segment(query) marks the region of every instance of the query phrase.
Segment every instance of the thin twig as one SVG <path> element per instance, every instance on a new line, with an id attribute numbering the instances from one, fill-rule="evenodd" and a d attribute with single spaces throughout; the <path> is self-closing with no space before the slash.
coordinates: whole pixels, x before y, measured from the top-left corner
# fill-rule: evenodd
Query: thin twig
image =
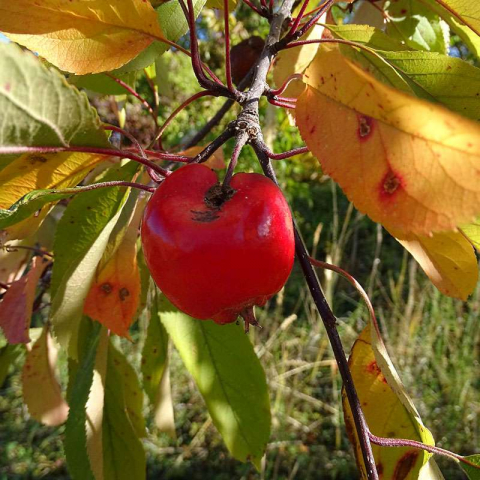
<path id="1" fill-rule="evenodd" d="M 162 136 L 166 129 L 174 118 L 185 108 L 193 102 L 198 99 L 207 96 L 216 96 L 218 95 L 208 90 L 204 90 L 193 95 L 186 100 L 172 112 L 172 114 L 168 117 L 160 128 L 151 144 L 154 145 L 157 141 L 161 139 Z"/>
<path id="2" fill-rule="evenodd" d="M 151 168 L 159 174 L 165 177 L 172 173 L 151 161 L 127 150 L 121 150 L 105 148 L 79 146 L 71 147 L 49 147 L 45 146 L 41 147 L 37 146 L 12 146 L 14 147 L 6 146 L 4 147 L 0 146 L 0 154 L 12 154 L 35 153 L 44 153 L 73 152 L 88 153 L 125 158 L 141 163 Z"/>
<path id="3" fill-rule="evenodd" d="M 451 458 L 480 470 L 480 465 L 473 463 L 466 458 L 460 455 L 445 449 L 432 445 L 428 445 L 421 442 L 409 439 L 404 439 L 380 437 L 375 435 L 369 431 L 369 437 L 372 443 L 382 447 L 409 447 L 423 450 L 433 454 L 437 454 Z"/>
<path id="4" fill-rule="evenodd" d="M 120 79 L 111 74 L 112 73 L 105 72 L 105 75 L 109 77 L 123 88 L 129 93 L 139 100 L 147 109 L 154 120 L 155 124 L 157 123 L 157 117 L 154 111 L 149 103 L 129 85 Z"/>
<path id="5" fill-rule="evenodd" d="M 231 63 L 230 54 L 230 42 L 229 19 L 229 0 L 224 0 L 224 15 L 225 37 L 225 67 L 226 75 L 227 87 L 231 92 L 235 92 L 235 88 L 232 81 Z"/>

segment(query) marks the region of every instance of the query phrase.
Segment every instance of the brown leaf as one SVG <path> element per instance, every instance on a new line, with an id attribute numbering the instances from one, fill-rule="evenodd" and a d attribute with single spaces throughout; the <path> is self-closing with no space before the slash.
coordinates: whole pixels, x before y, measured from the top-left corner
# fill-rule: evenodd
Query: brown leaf
<path id="1" fill-rule="evenodd" d="M 54 345 L 48 327 L 44 327 L 41 335 L 27 354 L 26 361 L 24 365 L 22 373 L 23 395 L 26 406 L 27 405 L 30 415 L 36 420 L 48 426 L 57 426 L 66 421 L 68 414 L 68 406 L 61 394 L 60 386 L 55 376 L 55 371 L 57 355 L 57 350 Z"/>
<path id="2" fill-rule="evenodd" d="M 42 274 L 48 263 L 40 257 L 34 257 L 31 268 L 28 273 L 10 285 L 0 304 L 0 325 L 9 343 L 13 344 L 22 343 L 27 343 L 30 341 L 28 333 L 37 284 Z"/>

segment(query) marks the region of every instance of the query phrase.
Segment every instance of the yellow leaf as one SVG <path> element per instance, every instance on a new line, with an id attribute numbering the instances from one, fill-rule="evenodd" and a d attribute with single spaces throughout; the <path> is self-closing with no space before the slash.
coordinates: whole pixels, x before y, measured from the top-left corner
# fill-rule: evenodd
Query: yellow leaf
<path id="1" fill-rule="evenodd" d="M 62 396 L 60 387 L 55 375 L 57 352 L 47 326 L 43 330 L 41 335 L 27 354 L 26 361 L 23 368 L 22 374 L 23 394 L 24 400 L 32 417 L 43 424 L 50 426 L 57 426 L 61 424 L 66 420 L 68 413 L 68 407 Z"/>
<path id="2" fill-rule="evenodd" d="M 143 203 L 139 202 L 133 218 L 127 229 L 124 238 L 119 246 L 110 258 L 97 273 L 94 282 L 89 291 L 84 307 L 84 313 L 108 328 L 114 333 L 121 336 L 129 337 L 128 330 L 135 317 L 140 297 L 140 275 L 137 263 L 137 251 L 136 244 L 143 207 Z"/>
<path id="3" fill-rule="evenodd" d="M 157 15 L 151 4 L 145 0 L 117 0 L 113 2 L 106 0 L 42 0 L 41 2 L 32 0 L 0 0 L 0 31 L 4 32 L 10 39 L 38 53 L 60 69 L 78 74 L 95 73 L 112 70 L 120 67 L 135 57 L 155 40 L 161 41 L 165 39 L 158 23 Z"/>
<path id="4" fill-rule="evenodd" d="M 381 437 L 404 438 L 420 441 L 430 445 L 434 444 L 433 438 L 429 430 L 425 428 L 415 408 L 406 393 L 375 328 L 368 324 L 354 344 L 349 360 L 350 368 L 365 417 L 370 430 L 374 434 Z M 391 448 L 372 445 L 373 452 L 377 468 L 381 478 L 387 479 L 400 478 L 407 480 L 417 479 L 420 471 L 429 459 L 431 455 L 423 451 L 412 448 Z M 344 391 L 343 402 L 345 419 L 349 436 L 355 448 L 357 463 L 361 469 L 363 478 L 367 478 L 361 452 L 355 431 L 351 411 Z"/>
<path id="5" fill-rule="evenodd" d="M 458 224 L 470 222 L 480 211 L 480 125 L 453 113 L 444 108 L 413 97 L 384 85 L 342 55 L 338 48 L 321 48 L 305 74 L 304 79 L 309 86 L 298 99 L 296 111 L 297 122 L 302 136 L 313 154 L 319 159 L 325 173 L 338 182 L 346 194 L 360 211 L 367 213 L 372 219 L 404 235 L 410 234 L 427 235 L 433 232 L 454 230 Z"/>
<path id="6" fill-rule="evenodd" d="M 397 239 L 412 255 L 417 261 L 435 286 L 445 295 L 463 300 L 466 300 L 476 287 L 478 279 L 478 264 L 472 245 L 460 232 L 445 232 L 436 234 L 431 237 L 410 236 L 406 239 Z"/>
<path id="7" fill-rule="evenodd" d="M 460 226 L 462 232 L 473 245 L 477 251 L 480 251 L 480 218 L 477 218 L 476 221 L 470 224 Z"/>
<path id="8" fill-rule="evenodd" d="M 204 164 L 210 168 L 216 170 L 221 170 L 226 167 L 222 148 L 216 150 L 213 154 Z M 203 151 L 206 146 L 197 146 L 191 147 L 185 151 L 179 152 L 179 155 L 183 155 L 193 157 L 197 155 L 202 151 Z"/>
<path id="9" fill-rule="evenodd" d="M 273 68 L 273 76 L 274 82 L 277 88 L 281 87 L 289 76 L 296 74 L 303 74 L 316 55 L 320 45 L 319 43 L 313 43 L 294 48 L 281 51 L 278 55 Z M 285 97 L 297 97 L 302 93 L 305 88 L 305 84 L 300 80 L 294 80 L 281 95 Z M 305 34 L 300 40 L 314 40 L 322 38 L 324 27 L 320 25 L 316 25 Z M 321 24 L 325 19 L 325 15 L 319 21 Z"/>
<path id="10" fill-rule="evenodd" d="M 4 333 L 7 340 L 10 344 L 27 343 L 30 341 L 28 333 L 32 314 L 32 309 L 35 298 L 36 288 L 40 278 L 48 263 L 40 257 L 34 257 L 32 261 L 32 266 L 28 273 L 10 285 L 7 291 L 6 291 L 0 304 L 0 326 Z"/>
<path id="11" fill-rule="evenodd" d="M 480 36 L 480 5 L 477 1 L 467 0 L 436 0 L 439 4 L 443 6 L 461 22 L 470 27 L 471 30 Z"/>
<path id="12" fill-rule="evenodd" d="M 18 200 L 32 190 L 55 188 L 67 188 L 77 185 L 93 167 L 107 158 L 106 156 L 75 152 L 61 152 L 52 154 L 25 154 L 16 159 L 0 172 L 0 208 L 7 209 Z M 37 230 L 40 224 L 49 210 L 49 206 L 45 206 L 39 215 L 25 220 L 7 229 L 9 239 L 25 238 Z"/>

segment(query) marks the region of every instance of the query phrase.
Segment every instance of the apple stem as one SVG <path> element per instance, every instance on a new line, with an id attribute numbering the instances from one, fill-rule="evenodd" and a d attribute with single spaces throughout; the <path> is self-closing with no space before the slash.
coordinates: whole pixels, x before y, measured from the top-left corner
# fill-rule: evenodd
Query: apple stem
<path id="1" fill-rule="evenodd" d="M 254 310 L 254 306 L 249 306 L 240 312 L 240 314 L 243 319 L 245 323 L 245 325 L 244 330 L 246 334 L 249 332 L 250 325 L 257 327 L 261 329 L 263 328 L 258 322 L 255 316 Z"/>
<path id="2" fill-rule="evenodd" d="M 224 190 L 228 189 L 229 185 L 234 173 L 235 168 L 238 162 L 238 159 L 242 150 L 248 139 L 247 133 L 243 131 L 241 134 L 236 137 L 236 141 L 230 162 L 225 176 L 222 185 L 222 189 Z"/>

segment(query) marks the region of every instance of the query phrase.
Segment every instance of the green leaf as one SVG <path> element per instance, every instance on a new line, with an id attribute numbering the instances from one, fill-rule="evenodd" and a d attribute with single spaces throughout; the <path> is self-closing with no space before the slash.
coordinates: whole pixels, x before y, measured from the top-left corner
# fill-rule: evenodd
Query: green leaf
<path id="1" fill-rule="evenodd" d="M 337 37 L 346 40 L 362 44 L 376 50 L 395 51 L 403 51 L 410 49 L 397 40 L 392 38 L 384 33 L 384 32 L 374 27 L 366 25 L 350 24 L 343 25 L 328 25 L 328 29 Z"/>
<path id="2" fill-rule="evenodd" d="M 110 77 L 103 73 L 98 74 L 80 75 L 70 75 L 68 78 L 68 82 L 78 88 L 83 88 L 106 95 L 122 95 L 126 93 L 125 88 L 120 85 Z M 124 82 L 133 88 L 135 88 L 136 78 L 137 80 L 137 71 L 133 71 L 125 74 L 119 74 L 114 76 Z"/>
<path id="3" fill-rule="evenodd" d="M 476 466 L 470 465 L 460 461 L 460 465 L 466 474 L 469 480 L 480 480 L 480 454 L 473 455 L 464 457 L 464 458 Z"/>
<path id="4" fill-rule="evenodd" d="M 450 26 L 451 30 L 459 36 L 462 41 L 466 44 L 470 51 L 478 57 L 480 56 L 480 37 L 479 35 L 480 29 L 478 24 L 476 24 L 475 31 L 467 25 L 461 15 L 456 14 L 443 6 L 459 1 L 457 0 L 452 1 L 424 0 L 419 1 L 436 13 Z M 469 4 L 464 4 L 471 9 L 478 8 L 478 2 L 469 2 Z M 476 22 L 479 22 L 480 15 L 477 10 Z M 470 17 L 475 20 L 474 16 Z"/>
<path id="5" fill-rule="evenodd" d="M 122 353 L 117 349 L 111 345 L 109 349 L 109 358 L 114 365 L 119 379 L 122 381 L 124 398 L 126 411 L 130 421 L 135 431 L 136 437 L 144 437 L 146 433 L 145 421 L 142 410 L 143 406 L 143 392 L 140 386 L 139 380 L 136 372 Z"/>
<path id="6" fill-rule="evenodd" d="M 149 320 L 146 338 L 142 352 L 141 368 L 144 388 L 148 396 L 150 401 L 153 405 L 156 404 L 159 387 L 167 365 L 168 355 L 168 336 L 164 326 L 160 321 L 159 315 L 161 306 L 159 304 L 159 294 L 156 288 L 152 288 L 152 292 L 151 305 L 149 311 Z"/>
<path id="7" fill-rule="evenodd" d="M 64 77 L 54 69 L 50 69 L 43 65 L 40 60 L 29 52 L 23 51 L 13 43 L 0 43 L 0 110 L 4 119 L 9 119 L 0 123 L 0 155 L 3 147 L 22 146 L 88 146 L 109 147 L 108 141 L 95 110 L 89 104 L 86 95 L 67 83 Z"/>
<path id="8" fill-rule="evenodd" d="M 389 18 L 387 25 L 387 33 L 393 38 L 403 41 L 408 46 L 414 49 L 447 54 L 448 38 L 448 32 L 443 28 L 439 16 L 430 9 L 416 1 L 408 0 L 388 0 L 385 4 L 384 9 Z"/>
<path id="9" fill-rule="evenodd" d="M 175 1 L 170 1 L 164 3 L 157 8 L 158 20 L 161 28 L 166 38 L 176 43 L 188 30 L 188 25 L 179 2 Z M 143 69 L 154 62 L 156 58 L 171 48 L 168 44 L 161 42 L 154 42 L 142 52 L 134 59 L 119 69 L 112 72 L 115 75 Z M 194 0 L 195 19 L 198 16 L 206 1 L 207 0 Z"/>
<path id="10" fill-rule="evenodd" d="M 8 344 L 0 348 L 0 388 L 2 387 L 8 374 L 9 369 L 20 356 L 24 354 L 25 350 L 25 346 L 20 344 Z"/>
<path id="11" fill-rule="evenodd" d="M 105 397 L 103 425 L 104 480 L 141 480 L 145 478 L 146 472 L 146 462 L 144 449 L 131 422 L 131 418 L 126 411 L 129 407 L 126 395 L 124 377 L 115 362 L 118 357 L 114 348 L 110 345 L 107 368 L 107 373 L 105 389 Z"/>
<path id="12" fill-rule="evenodd" d="M 83 186 L 59 190 L 60 189 L 54 189 L 34 190 L 25 195 L 8 209 L 0 209 L 0 230 L 20 222 L 27 218 L 40 209 L 48 203 L 55 202 L 62 199 L 70 197 L 79 193 L 90 191 L 90 186 Z"/>
<path id="13" fill-rule="evenodd" d="M 76 342 L 71 340 L 77 336 L 84 303 L 95 274 L 98 263 L 102 257 L 112 231 L 119 217 L 123 206 L 129 194 L 129 190 L 122 187 L 92 190 L 76 197 L 70 202 L 58 224 L 54 242 L 54 249 L 55 260 L 52 273 L 51 290 L 52 303 L 50 316 L 54 331 L 60 344 L 69 348 L 69 353 L 73 358 L 77 357 Z M 131 180 L 139 167 L 135 162 L 129 162 L 122 167 L 112 169 L 103 180 Z"/>
<path id="14" fill-rule="evenodd" d="M 187 368 L 194 379 L 205 401 L 213 422 L 223 438 L 228 449 L 235 458 L 241 461 L 251 460 L 258 468 L 270 435 L 271 414 L 265 374 L 248 336 L 244 334 L 241 327 L 235 324 L 218 325 L 211 321 L 195 320 L 180 312 L 165 301 L 160 316 L 161 320 Z"/>
<path id="15" fill-rule="evenodd" d="M 340 47 L 343 54 L 359 63 L 382 82 L 401 90 L 427 100 L 443 104 L 450 109 L 467 117 L 476 120 L 480 120 L 480 69 L 471 65 L 463 60 L 432 52 L 376 50 L 372 45 L 378 45 L 385 48 L 390 44 L 391 48 L 395 48 L 394 44 L 385 40 L 383 34 L 371 27 L 353 29 L 337 27 L 332 30 L 337 37 L 362 44 L 373 50 L 371 51 L 344 46 Z"/>
<path id="16" fill-rule="evenodd" d="M 100 338 L 101 325 L 97 323 L 90 324 L 90 329 L 84 345 L 83 349 L 79 349 L 80 358 L 78 367 L 75 372 L 75 377 L 70 387 L 69 396 L 69 406 L 70 408 L 65 430 L 65 438 L 64 445 L 68 469 L 73 480 L 95 480 L 91 469 L 87 451 L 86 426 L 86 406 L 93 378 L 93 371 L 98 343 Z"/>
<path id="17" fill-rule="evenodd" d="M 460 228 L 462 232 L 473 245 L 477 251 L 480 251 L 480 218 L 477 218 L 475 222 L 467 225 L 462 225 Z"/>

